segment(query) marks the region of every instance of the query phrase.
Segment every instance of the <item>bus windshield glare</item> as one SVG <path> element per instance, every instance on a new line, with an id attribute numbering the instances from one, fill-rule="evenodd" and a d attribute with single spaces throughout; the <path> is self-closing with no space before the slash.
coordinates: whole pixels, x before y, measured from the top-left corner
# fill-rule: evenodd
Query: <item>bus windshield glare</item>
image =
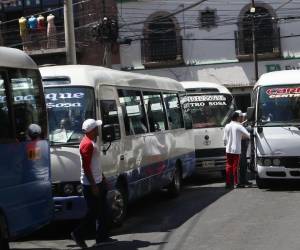
<path id="1" fill-rule="evenodd" d="M 94 92 L 92 88 L 88 87 L 45 87 L 45 96 L 47 107 L 48 112 L 49 132 L 49 139 L 52 144 L 69 144 L 79 143 L 83 135 L 82 129 L 81 127 L 84 120 L 88 118 L 94 118 L 95 116 Z"/>
<path id="2" fill-rule="evenodd" d="M 209 94 L 195 94 L 191 95 L 191 94 L 187 96 L 190 107 L 193 123 L 193 128 L 221 127 L 225 126 L 225 124 L 229 121 L 231 113 L 234 111 L 234 105 L 232 96 L 229 94 L 222 94 L 218 93 L 214 94 Z"/>
<path id="3" fill-rule="evenodd" d="M 262 125 L 271 126 L 280 124 L 293 123 L 300 124 L 300 84 L 297 85 L 286 85 L 266 86 L 260 88 L 258 104 L 258 123 Z"/>

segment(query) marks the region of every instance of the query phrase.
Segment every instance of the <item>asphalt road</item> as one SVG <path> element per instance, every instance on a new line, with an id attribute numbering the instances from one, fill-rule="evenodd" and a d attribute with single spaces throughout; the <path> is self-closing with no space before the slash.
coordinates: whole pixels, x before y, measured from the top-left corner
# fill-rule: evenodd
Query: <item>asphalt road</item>
<path id="1" fill-rule="evenodd" d="M 226 190 L 219 179 L 213 179 L 205 184 L 201 178 L 195 178 L 186 184 L 180 197 L 173 199 L 168 199 L 165 193 L 161 192 L 153 194 L 142 199 L 130 206 L 130 212 L 124 226 L 113 231 L 113 237 L 119 241 L 110 246 L 94 247 L 88 248 L 92 250 L 100 249 L 115 250 L 135 250 L 139 249 L 156 250 L 179 250 L 183 249 L 194 250 L 215 250 L 219 249 L 226 250 L 265 250 L 300 249 L 300 184 L 284 186 L 271 190 L 260 190 L 254 187 L 242 189 Z M 65 222 L 52 224 L 29 237 L 20 241 L 11 243 L 11 248 L 17 250 L 30 249 L 34 250 L 67 249 L 78 249 L 69 238 L 69 233 L 77 223 Z M 95 242 L 91 239 L 86 242 L 91 246 Z"/>

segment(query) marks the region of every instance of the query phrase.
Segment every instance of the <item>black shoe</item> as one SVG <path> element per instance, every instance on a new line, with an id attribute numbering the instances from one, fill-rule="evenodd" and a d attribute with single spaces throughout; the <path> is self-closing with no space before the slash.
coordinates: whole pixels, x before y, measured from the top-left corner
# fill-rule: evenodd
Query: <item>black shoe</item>
<path id="1" fill-rule="evenodd" d="M 87 244 L 85 242 L 82 238 L 78 237 L 78 235 L 76 235 L 73 231 L 71 234 L 71 238 L 75 241 L 78 246 L 83 249 L 86 248 L 88 248 Z"/>
<path id="2" fill-rule="evenodd" d="M 96 243 L 92 246 L 96 247 L 99 246 L 110 245 L 116 243 L 118 240 L 110 238 L 105 238 L 107 239 L 96 241 Z"/>
<path id="3" fill-rule="evenodd" d="M 243 184 L 238 184 L 237 183 L 236 188 L 245 188 L 245 185 Z"/>
<path id="4" fill-rule="evenodd" d="M 253 184 L 253 183 L 248 181 L 244 184 L 247 186 L 252 186 Z"/>
<path id="5" fill-rule="evenodd" d="M 231 184 L 226 184 L 225 187 L 227 189 L 233 189 L 235 187 Z"/>

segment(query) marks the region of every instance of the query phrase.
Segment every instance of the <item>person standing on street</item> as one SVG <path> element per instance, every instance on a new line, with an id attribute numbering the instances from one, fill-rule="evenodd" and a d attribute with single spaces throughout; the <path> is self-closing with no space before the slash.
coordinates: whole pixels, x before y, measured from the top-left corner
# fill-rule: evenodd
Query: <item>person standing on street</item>
<path id="1" fill-rule="evenodd" d="M 239 169 L 239 180 L 238 187 L 241 188 L 245 187 L 246 186 L 252 186 L 252 183 L 248 181 L 247 174 L 247 152 L 249 143 L 249 139 L 245 137 L 243 137 L 241 143 L 241 151 Z M 240 121 L 242 125 L 246 128 L 248 132 L 250 132 L 248 126 L 247 128 L 247 124 L 246 113 L 242 113 L 242 116 L 240 116 Z"/>
<path id="2" fill-rule="evenodd" d="M 232 115 L 230 123 L 225 126 L 223 139 L 226 146 L 226 188 L 232 188 L 238 185 L 238 170 L 241 151 L 241 142 L 243 137 L 250 138 L 249 132 L 240 124 L 239 120 L 242 113 L 241 111 L 235 111 Z"/>
<path id="3" fill-rule="evenodd" d="M 84 239 L 85 233 L 90 225 L 94 223 L 96 224 L 96 245 L 104 244 L 106 242 L 113 241 L 108 236 L 108 228 L 107 221 L 108 213 L 106 197 L 107 189 L 101 167 L 99 150 L 95 141 L 98 135 L 98 127 L 102 124 L 101 120 L 88 119 L 83 122 L 82 129 L 85 135 L 82 139 L 79 147 L 81 158 L 81 183 L 83 187 L 83 193 L 87 207 L 87 212 L 80 224 L 71 234 L 72 239 L 82 248 L 87 248 L 87 246 Z"/>

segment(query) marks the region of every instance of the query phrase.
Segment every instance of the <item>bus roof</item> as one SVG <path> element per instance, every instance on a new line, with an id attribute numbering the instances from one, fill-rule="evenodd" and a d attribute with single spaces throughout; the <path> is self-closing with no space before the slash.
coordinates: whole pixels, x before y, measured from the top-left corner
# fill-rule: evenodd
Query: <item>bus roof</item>
<path id="1" fill-rule="evenodd" d="M 201 89 L 216 89 L 221 93 L 230 93 L 230 91 L 224 86 L 220 84 L 210 82 L 192 81 L 184 81 L 180 83 L 182 84 L 182 86 L 186 89 L 193 89 L 197 88 Z M 206 93 L 208 92 L 207 90 Z"/>
<path id="2" fill-rule="evenodd" d="M 282 85 L 285 84 L 295 84 L 300 83 L 300 70 L 285 70 L 281 71 L 277 71 L 266 73 L 262 75 L 261 76 L 258 81 L 255 85 L 255 87 L 260 86 Z"/>
<path id="3" fill-rule="evenodd" d="M 169 78 L 153 76 L 142 74 L 120 71 L 98 66 L 84 65 L 64 65 L 62 66 L 41 67 L 40 71 L 43 78 L 54 77 L 69 77 L 72 85 L 91 86 L 95 86 L 96 84 L 107 85 L 115 85 L 127 87 L 133 87 L 157 89 L 170 90 L 185 91 L 183 87 L 175 80 Z"/>
<path id="4" fill-rule="evenodd" d="M 16 49 L 5 47 L 0 47 L 0 67 L 16 68 L 31 69 L 38 69 L 38 68 L 35 62 L 24 52 L 18 49 Z"/>

